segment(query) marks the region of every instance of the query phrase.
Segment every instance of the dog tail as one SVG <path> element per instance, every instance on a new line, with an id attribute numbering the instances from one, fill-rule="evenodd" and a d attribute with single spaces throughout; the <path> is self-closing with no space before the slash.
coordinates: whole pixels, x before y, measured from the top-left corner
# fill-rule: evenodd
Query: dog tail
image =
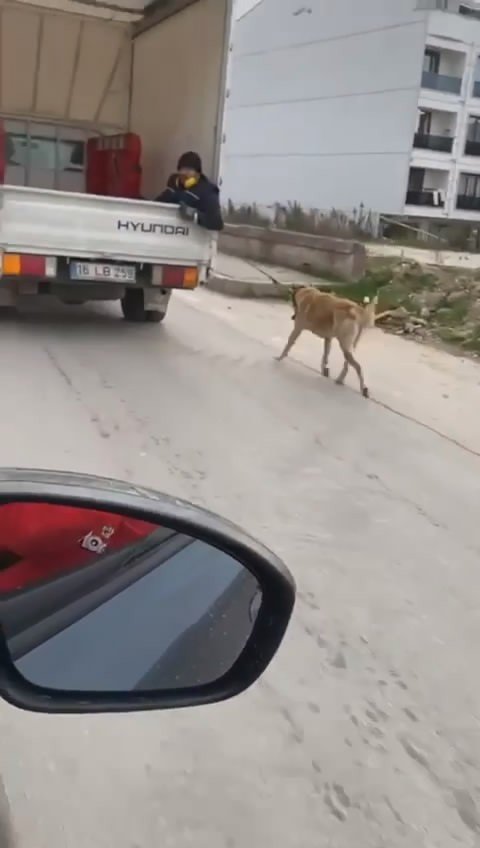
<path id="1" fill-rule="evenodd" d="M 376 314 L 376 307 L 378 303 L 378 296 L 376 295 L 372 300 L 367 296 L 363 298 L 363 313 L 359 322 L 357 334 L 352 347 L 356 348 L 364 330 L 375 326 Z"/>
<path id="2" fill-rule="evenodd" d="M 363 314 L 361 322 L 361 330 L 366 329 L 375 326 L 376 309 L 378 302 L 378 295 L 375 295 L 372 300 L 368 296 L 364 297 L 363 302 Z"/>

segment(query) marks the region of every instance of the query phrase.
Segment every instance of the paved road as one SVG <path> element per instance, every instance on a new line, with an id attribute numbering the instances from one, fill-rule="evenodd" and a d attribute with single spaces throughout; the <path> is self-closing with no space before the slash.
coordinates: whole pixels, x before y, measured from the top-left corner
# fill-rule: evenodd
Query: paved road
<path id="1" fill-rule="evenodd" d="M 282 554 L 299 581 L 299 604 L 285 644 L 264 680 L 243 697 L 224 705 L 160 715 L 86 718 L 34 716 L 1 708 L 2 768 L 22 848 L 151 848 L 238 848 L 276 844 L 282 848 L 452 848 L 478 846 L 480 837 L 479 528 L 480 460 L 424 428 L 361 398 L 355 390 L 340 390 L 297 362 L 273 363 L 272 350 L 204 310 L 178 298 L 164 327 L 123 325 L 113 309 L 41 315 L 2 323 L 0 338 L 0 377 L 3 390 L 0 463 L 51 466 L 120 476 L 150 484 L 205 504 L 246 526 Z"/>

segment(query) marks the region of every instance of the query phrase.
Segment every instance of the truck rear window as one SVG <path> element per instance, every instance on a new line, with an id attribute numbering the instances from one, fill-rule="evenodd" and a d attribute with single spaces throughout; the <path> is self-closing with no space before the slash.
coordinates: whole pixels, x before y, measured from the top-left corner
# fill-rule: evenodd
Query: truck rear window
<path id="1" fill-rule="evenodd" d="M 80 129 L 38 123 L 30 121 L 4 120 L 5 140 L 5 180 L 8 184 L 76 191 L 83 191 L 85 186 L 85 156 L 87 136 Z"/>

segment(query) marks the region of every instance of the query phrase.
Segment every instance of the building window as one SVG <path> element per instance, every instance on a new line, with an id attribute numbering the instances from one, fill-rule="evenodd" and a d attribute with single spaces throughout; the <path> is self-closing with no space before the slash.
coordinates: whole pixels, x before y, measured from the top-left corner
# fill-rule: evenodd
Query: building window
<path id="1" fill-rule="evenodd" d="M 431 131 L 432 113 L 429 111 L 420 111 L 418 125 L 418 133 L 421 135 L 430 135 Z"/>
<path id="2" fill-rule="evenodd" d="M 473 97 L 480 97 L 480 57 L 477 57 L 474 72 Z"/>
<path id="3" fill-rule="evenodd" d="M 480 199 L 480 174 L 469 174 L 463 173 L 460 175 L 459 186 L 459 195 L 463 197 L 469 197 L 477 199 Z"/>
<path id="4" fill-rule="evenodd" d="M 476 143 L 480 143 L 480 117 L 474 116 L 470 116 L 468 121 L 467 140 Z"/>
<path id="5" fill-rule="evenodd" d="M 408 190 L 416 192 L 422 192 L 424 187 L 425 173 L 425 168 L 411 167 L 409 173 Z"/>
<path id="6" fill-rule="evenodd" d="M 440 53 L 432 48 L 426 48 L 425 51 L 423 68 L 424 72 L 433 73 L 438 74 L 440 66 Z"/>

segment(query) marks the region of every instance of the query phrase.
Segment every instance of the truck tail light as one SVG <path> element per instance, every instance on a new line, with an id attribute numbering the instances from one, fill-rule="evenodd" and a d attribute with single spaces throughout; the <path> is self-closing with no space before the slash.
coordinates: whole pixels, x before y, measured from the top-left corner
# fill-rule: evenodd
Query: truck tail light
<path id="1" fill-rule="evenodd" d="M 199 276 L 197 267 L 162 266 L 164 267 L 154 269 L 153 283 L 168 288 L 175 288 L 192 289 L 196 287 L 198 283 Z"/>
<path id="2" fill-rule="evenodd" d="M 198 268 L 194 267 L 184 269 L 184 288 L 195 288 L 198 283 Z"/>
<path id="3" fill-rule="evenodd" d="M 21 263 L 20 256 L 13 254 L 4 254 L 2 262 L 2 270 L 4 275 L 19 275 L 20 271 Z"/>
<path id="4" fill-rule="evenodd" d="M 48 257 L 36 255 L 22 254 L 3 254 L 1 266 L 3 275 L 8 276 L 55 277 L 57 272 L 57 262 L 56 257 Z"/>

